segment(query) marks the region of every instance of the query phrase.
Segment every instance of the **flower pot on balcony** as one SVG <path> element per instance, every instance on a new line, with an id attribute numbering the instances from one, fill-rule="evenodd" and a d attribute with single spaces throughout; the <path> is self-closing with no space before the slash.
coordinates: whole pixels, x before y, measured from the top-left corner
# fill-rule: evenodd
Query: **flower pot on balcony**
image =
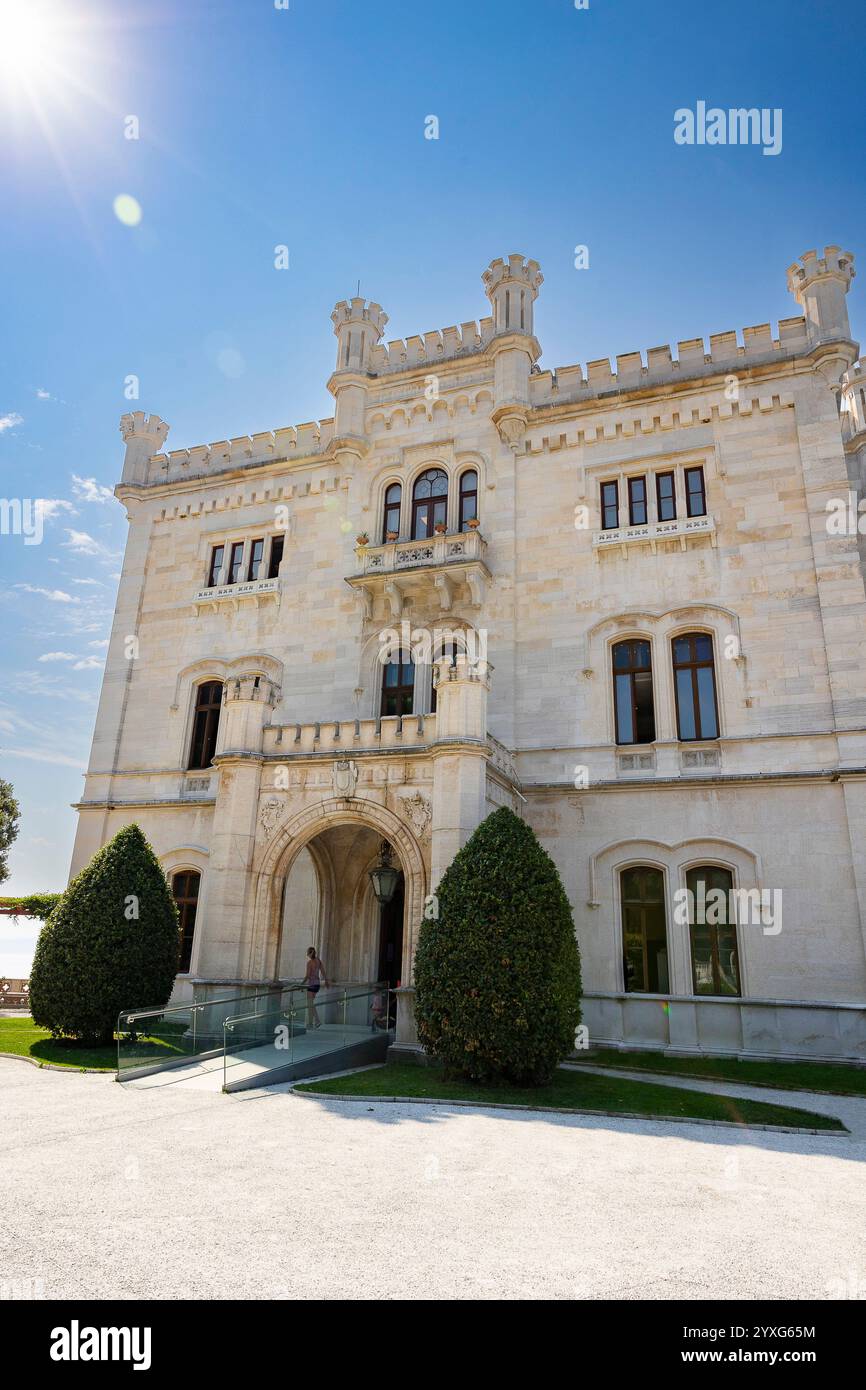
<path id="1" fill-rule="evenodd" d="M 447 532 L 447 525 L 444 523 L 437 523 L 434 528 L 436 535 L 445 535 Z"/>
<path id="2" fill-rule="evenodd" d="M 476 530 L 479 528 L 480 522 L 477 517 L 471 517 L 473 518 L 468 518 L 466 523 L 468 528 L 472 530 Z"/>
<path id="3" fill-rule="evenodd" d="M 386 540 L 389 542 L 396 542 L 398 539 L 398 531 L 388 531 L 386 534 Z"/>
<path id="4" fill-rule="evenodd" d="M 365 548 L 369 543 L 369 537 L 367 533 L 361 533 L 356 538 L 356 545 L 360 548 Z"/>

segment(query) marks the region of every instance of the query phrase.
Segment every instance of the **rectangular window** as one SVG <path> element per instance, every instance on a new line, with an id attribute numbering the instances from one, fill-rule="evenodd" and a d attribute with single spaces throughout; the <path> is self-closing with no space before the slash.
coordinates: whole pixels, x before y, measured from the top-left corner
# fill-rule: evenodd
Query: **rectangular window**
<path id="1" fill-rule="evenodd" d="M 279 571 L 283 556 L 284 548 L 284 537 L 281 535 L 277 535 L 272 538 L 270 550 L 268 577 L 273 578 L 278 577 Z"/>
<path id="2" fill-rule="evenodd" d="M 264 548 L 264 539 L 256 539 L 251 542 L 249 563 L 247 577 L 248 581 L 255 581 L 260 577 Z"/>
<path id="3" fill-rule="evenodd" d="M 225 549 L 224 545 L 218 545 L 212 548 L 208 579 L 208 587 L 213 587 L 219 584 L 223 562 Z"/>
<path id="4" fill-rule="evenodd" d="M 695 995 L 737 996 L 741 994 L 737 944 L 736 913 L 732 896 L 733 877 L 730 871 L 718 866 L 706 866 L 688 870 L 686 880 L 689 893 L 689 917 L 694 991 Z"/>
<path id="5" fill-rule="evenodd" d="M 652 743 L 655 738 L 652 671 L 650 643 L 642 640 L 618 642 L 612 652 L 614 683 L 616 738 L 618 744 Z"/>
<path id="6" fill-rule="evenodd" d="M 635 866 L 621 871 L 620 883 L 623 941 L 624 983 L 626 992 L 668 993 L 670 989 L 663 876 L 660 870 L 650 866 Z"/>
<path id="7" fill-rule="evenodd" d="M 234 584 L 238 582 L 241 576 L 241 572 L 243 559 L 244 546 L 244 542 L 237 542 L 231 545 L 229 566 L 229 570 L 226 582 L 229 584 Z"/>
<path id="8" fill-rule="evenodd" d="M 678 732 L 680 741 L 691 741 L 718 738 L 718 710 L 716 694 L 712 638 L 709 634 L 695 633 L 674 638 L 672 643 Z"/>
<path id="9" fill-rule="evenodd" d="M 616 529 L 619 525 L 618 485 L 616 481 L 601 483 L 601 495 L 602 529 Z"/>
<path id="10" fill-rule="evenodd" d="M 657 510 L 657 520 L 662 521 L 670 521 L 676 519 L 677 512 L 674 474 L 671 472 L 656 474 Z"/>
<path id="11" fill-rule="evenodd" d="M 688 516 L 693 517 L 706 515 L 706 507 L 704 475 L 702 466 L 685 469 L 686 503 Z"/>
<path id="12" fill-rule="evenodd" d="M 380 712 L 382 716 L 400 716 L 412 713 L 414 694 L 414 666 L 411 660 L 405 661 L 398 660 L 389 661 L 384 667 L 383 672 Z"/>
<path id="13" fill-rule="evenodd" d="M 647 505 L 646 482 L 645 477 L 628 478 L 629 512 L 631 525 L 644 525 L 647 521 Z"/>

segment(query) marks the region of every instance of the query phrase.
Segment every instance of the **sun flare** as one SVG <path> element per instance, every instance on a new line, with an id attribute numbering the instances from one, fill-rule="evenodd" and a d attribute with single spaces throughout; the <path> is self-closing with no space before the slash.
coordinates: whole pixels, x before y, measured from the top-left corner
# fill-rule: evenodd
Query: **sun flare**
<path id="1" fill-rule="evenodd" d="M 5 86 L 33 86 L 45 74 L 49 74 L 60 57 L 56 6 L 35 0 L 0 0 L 0 78 Z"/>

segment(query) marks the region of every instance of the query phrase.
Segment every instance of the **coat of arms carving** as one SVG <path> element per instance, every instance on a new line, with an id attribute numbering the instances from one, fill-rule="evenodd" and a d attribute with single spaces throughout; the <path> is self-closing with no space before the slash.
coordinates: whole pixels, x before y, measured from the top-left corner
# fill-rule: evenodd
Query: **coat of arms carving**
<path id="1" fill-rule="evenodd" d="M 333 785 L 335 794 L 344 798 L 350 798 L 354 797 L 359 774 L 357 763 L 352 760 L 337 759 L 333 767 Z"/>
<path id="2" fill-rule="evenodd" d="M 267 838 L 271 835 L 284 811 L 284 802 L 277 798 L 271 798 L 263 803 L 260 813 L 260 820 Z"/>
<path id="3" fill-rule="evenodd" d="M 432 817 L 432 808 L 430 802 L 419 792 L 417 791 L 410 796 L 402 799 L 402 808 L 418 838 L 422 840 L 426 837 Z"/>

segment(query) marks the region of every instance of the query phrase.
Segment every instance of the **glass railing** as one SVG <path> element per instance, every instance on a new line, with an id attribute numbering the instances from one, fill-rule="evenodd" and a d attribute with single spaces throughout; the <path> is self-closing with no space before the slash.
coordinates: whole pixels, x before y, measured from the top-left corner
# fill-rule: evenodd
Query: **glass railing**
<path id="1" fill-rule="evenodd" d="M 268 1008 L 250 1010 L 224 1019 L 223 1084 L 239 1079 L 239 1067 L 257 1073 L 312 1060 L 377 1035 L 386 1037 L 391 1030 L 389 986 L 384 984 L 338 985 L 321 989 L 312 1001 L 303 986 L 284 991 L 284 999 Z"/>
<path id="2" fill-rule="evenodd" d="M 223 1047 L 223 1024 L 226 1018 L 241 1012 L 263 1013 L 278 1007 L 287 990 L 281 985 L 256 994 L 232 992 L 217 998 L 155 1009 L 137 1009 L 120 1013 L 117 1026 L 117 1079 L 122 1080 L 136 1070 L 156 1070 L 221 1054 Z"/>

